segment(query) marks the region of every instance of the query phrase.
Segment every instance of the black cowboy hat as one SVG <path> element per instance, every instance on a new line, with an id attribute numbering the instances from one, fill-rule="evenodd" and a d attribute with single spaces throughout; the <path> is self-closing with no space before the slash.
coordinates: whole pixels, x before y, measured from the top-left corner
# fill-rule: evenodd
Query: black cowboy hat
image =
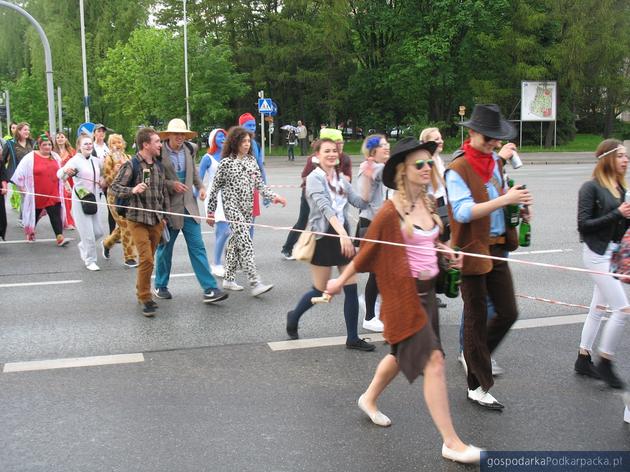
<path id="1" fill-rule="evenodd" d="M 412 152 L 419 150 L 427 150 L 432 156 L 439 145 L 434 141 L 419 141 L 418 139 L 411 137 L 406 137 L 397 142 L 394 147 L 391 155 L 384 167 L 382 177 L 383 184 L 392 189 L 397 190 L 395 180 L 396 168 L 399 163 L 404 161 L 407 155 Z"/>
<path id="2" fill-rule="evenodd" d="M 471 129 L 488 137 L 501 140 L 513 139 L 517 134 L 516 128 L 502 116 L 498 105 L 494 104 L 477 104 L 475 107 L 469 120 L 457 124 Z"/>

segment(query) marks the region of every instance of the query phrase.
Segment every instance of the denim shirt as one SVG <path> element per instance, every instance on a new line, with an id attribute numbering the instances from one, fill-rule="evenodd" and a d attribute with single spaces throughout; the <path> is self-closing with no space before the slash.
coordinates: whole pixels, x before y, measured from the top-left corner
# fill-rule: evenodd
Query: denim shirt
<path id="1" fill-rule="evenodd" d="M 472 209 L 475 204 L 470 190 L 467 185 L 459 174 L 452 170 L 448 170 L 445 175 L 449 201 L 452 207 L 454 218 L 461 223 L 469 223 L 472 218 Z M 502 207 L 490 213 L 490 236 L 495 237 L 505 234 L 506 230 L 504 211 Z M 489 200 L 497 199 L 500 196 L 495 186 L 489 181 L 485 185 Z M 498 182 L 502 182 L 503 178 L 500 174 L 499 166 L 495 163 L 500 158 L 497 153 L 493 153 L 495 164 L 493 175 Z"/>
<path id="2" fill-rule="evenodd" d="M 318 167 L 310 173 L 306 179 L 306 184 L 305 193 L 310 209 L 309 218 L 307 228 L 312 231 L 323 233 L 326 232 L 329 226 L 329 220 L 336 215 L 329 190 L 326 173 Z M 340 182 L 343 188 L 344 194 L 350 204 L 360 209 L 364 209 L 368 207 L 369 203 L 365 201 L 353 190 L 352 186 L 343 174 L 340 174 Z M 346 204 L 343 211 L 344 217 L 344 227 L 347 233 L 350 234 L 349 219 L 349 206 Z M 321 235 L 316 235 L 317 239 L 321 238 Z"/>

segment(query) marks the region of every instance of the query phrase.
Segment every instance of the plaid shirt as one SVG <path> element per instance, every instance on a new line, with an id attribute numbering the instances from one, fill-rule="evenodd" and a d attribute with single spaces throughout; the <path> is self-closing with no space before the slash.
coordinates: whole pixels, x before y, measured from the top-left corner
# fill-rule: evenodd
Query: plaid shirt
<path id="1" fill-rule="evenodd" d="M 165 181 L 164 171 L 161 164 L 154 157 L 154 163 L 150 165 L 145 162 L 139 154 L 134 157 L 140 161 L 140 168 L 133 183 L 131 182 L 133 175 L 133 165 L 131 160 L 127 161 L 121 168 L 118 174 L 109 188 L 117 197 L 129 199 L 127 206 L 132 207 L 127 210 L 126 219 L 132 221 L 152 226 L 160 222 L 164 217 L 161 212 L 169 208 L 170 201 Z M 132 189 L 138 184 L 142 182 L 144 169 L 149 169 L 151 173 L 150 181 L 146 190 L 138 194 L 133 194 Z M 144 210 L 156 210 L 157 212 Z"/>

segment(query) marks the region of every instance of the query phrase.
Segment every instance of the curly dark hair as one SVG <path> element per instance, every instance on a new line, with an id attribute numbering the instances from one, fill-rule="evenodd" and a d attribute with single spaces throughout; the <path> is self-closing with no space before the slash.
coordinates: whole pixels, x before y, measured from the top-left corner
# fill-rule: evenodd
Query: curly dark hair
<path id="1" fill-rule="evenodd" d="M 238 126 L 234 126 L 229 129 L 227 135 L 222 151 L 221 158 L 232 156 L 230 155 L 237 156 L 239 152 L 239 148 L 241 143 L 244 139 L 248 135 L 253 142 L 253 135 L 249 131 L 242 127 Z M 251 147 L 250 152 L 251 154 Z"/>

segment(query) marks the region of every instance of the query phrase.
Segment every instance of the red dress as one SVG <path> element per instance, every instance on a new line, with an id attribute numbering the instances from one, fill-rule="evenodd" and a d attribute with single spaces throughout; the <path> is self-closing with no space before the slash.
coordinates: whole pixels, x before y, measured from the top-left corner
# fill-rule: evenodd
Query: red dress
<path id="1" fill-rule="evenodd" d="M 35 151 L 33 170 L 35 201 L 35 209 L 41 209 L 55 205 L 61 201 L 59 194 L 59 180 L 56 174 L 59 169 L 59 165 L 55 159 L 42 156 Z"/>
<path id="2" fill-rule="evenodd" d="M 67 229 L 68 226 L 76 226 L 74 221 L 71 213 L 72 203 L 71 194 L 71 190 L 73 186 L 73 182 L 72 178 L 68 178 L 64 185 L 64 199 L 66 220 L 64 223 L 64 229 Z M 64 156 L 61 156 L 61 161 L 62 167 L 67 163 L 69 159 L 75 155 L 75 151 L 71 148 L 70 152 L 66 152 Z"/>

